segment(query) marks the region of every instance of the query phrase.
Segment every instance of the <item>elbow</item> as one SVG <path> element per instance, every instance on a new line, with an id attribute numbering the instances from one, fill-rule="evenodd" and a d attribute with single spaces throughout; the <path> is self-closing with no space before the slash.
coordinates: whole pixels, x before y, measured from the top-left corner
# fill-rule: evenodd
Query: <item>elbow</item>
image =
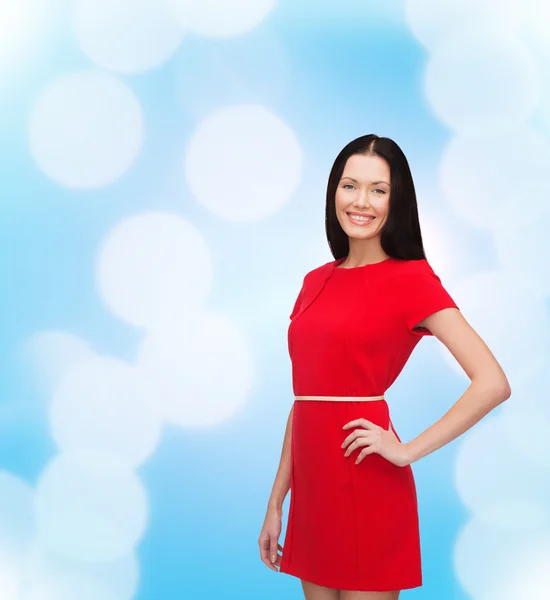
<path id="1" fill-rule="evenodd" d="M 511 394 L 511 387 L 506 377 L 495 389 L 495 397 L 498 401 L 498 405 L 499 404 L 510 398 Z"/>
<path id="2" fill-rule="evenodd" d="M 479 385 L 478 389 L 492 406 L 494 408 L 502 403 L 511 396 L 511 388 L 506 376 L 500 376 L 497 378 L 487 379 L 473 379 L 471 383 Z"/>

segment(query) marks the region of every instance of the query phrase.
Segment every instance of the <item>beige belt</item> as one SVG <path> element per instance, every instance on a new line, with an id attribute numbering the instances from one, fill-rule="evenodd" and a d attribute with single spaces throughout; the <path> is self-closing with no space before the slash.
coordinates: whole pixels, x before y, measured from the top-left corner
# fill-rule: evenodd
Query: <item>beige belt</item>
<path id="1" fill-rule="evenodd" d="M 338 401 L 371 401 L 384 400 L 385 398 L 383 394 L 379 396 L 295 396 L 295 400 L 315 400 Z"/>

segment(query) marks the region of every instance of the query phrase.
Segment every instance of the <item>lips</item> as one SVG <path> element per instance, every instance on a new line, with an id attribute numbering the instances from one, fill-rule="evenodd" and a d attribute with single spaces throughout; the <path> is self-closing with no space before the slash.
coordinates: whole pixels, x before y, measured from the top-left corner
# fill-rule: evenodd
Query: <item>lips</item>
<path id="1" fill-rule="evenodd" d="M 367 226 L 375 220 L 375 216 L 365 214 L 365 215 L 358 213 L 346 213 L 350 222 L 355 225 L 362 226 Z M 356 216 L 364 217 L 360 219 L 355 219 L 355 215 Z M 365 217 L 371 217 L 367 219 Z"/>
<path id="2" fill-rule="evenodd" d="M 376 218 L 373 215 L 366 213 L 350 212 L 345 213 L 351 216 L 368 217 Z"/>

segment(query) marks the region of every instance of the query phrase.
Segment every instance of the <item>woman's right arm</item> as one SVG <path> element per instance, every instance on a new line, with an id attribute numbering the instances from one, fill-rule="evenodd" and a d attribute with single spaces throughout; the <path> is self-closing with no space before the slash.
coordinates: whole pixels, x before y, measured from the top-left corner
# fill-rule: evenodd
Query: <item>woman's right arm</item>
<path id="1" fill-rule="evenodd" d="M 276 511 L 282 516 L 282 505 L 290 488 L 291 452 L 292 420 L 294 404 L 293 404 L 288 417 L 285 432 L 281 454 L 279 465 L 274 482 L 268 504 L 268 510 L 272 509 Z"/>
<path id="2" fill-rule="evenodd" d="M 270 569 L 277 570 L 274 566 L 279 566 L 280 557 L 277 550 L 282 548 L 278 543 L 282 527 L 282 509 L 283 503 L 290 488 L 291 453 L 292 422 L 294 403 L 288 416 L 279 464 L 268 503 L 265 520 L 258 540 L 262 560 Z"/>

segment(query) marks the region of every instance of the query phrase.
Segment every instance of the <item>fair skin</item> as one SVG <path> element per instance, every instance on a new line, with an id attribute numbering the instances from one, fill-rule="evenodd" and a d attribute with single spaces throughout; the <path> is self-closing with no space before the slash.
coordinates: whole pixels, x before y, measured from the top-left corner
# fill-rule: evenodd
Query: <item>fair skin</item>
<path id="1" fill-rule="evenodd" d="M 511 395 L 510 385 L 500 365 L 484 341 L 456 308 L 446 308 L 429 316 L 417 325 L 427 328 L 450 352 L 470 379 L 469 387 L 441 418 L 408 443 L 401 443 L 391 428 L 387 430 L 360 416 L 344 425 L 350 432 L 342 445 L 342 452 L 345 457 L 353 456 L 357 465 L 368 455 L 376 453 L 397 466 L 407 466 L 439 449 L 464 433 Z M 385 160 L 377 156 L 354 155 L 348 159 L 336 192 L 335 204 L 338 221 L 349 238 L 349 255 L 339 268 L 350 268 L 378 262 L 388 258 L 380 244 L 380 231 L 387 219 L 391 192 L 390 169 Z M 287 425 L 279 469 L 276 476 L 259 540 L 261 558 L 266 565 L 276 571 L 280 558 L 276 549 L 283 550 L 278 541 L 281 529 L 282 504 L 290 486 L 290 445 L 292 408 Z M 305 600 L 398 600 L 400 592 L 370 592 L 338 590 L 317 585 L 301 580 Z M 375 219 L 367 225 L 355 224 L 350 219 L 348 212 L 373 215 Z"/>

